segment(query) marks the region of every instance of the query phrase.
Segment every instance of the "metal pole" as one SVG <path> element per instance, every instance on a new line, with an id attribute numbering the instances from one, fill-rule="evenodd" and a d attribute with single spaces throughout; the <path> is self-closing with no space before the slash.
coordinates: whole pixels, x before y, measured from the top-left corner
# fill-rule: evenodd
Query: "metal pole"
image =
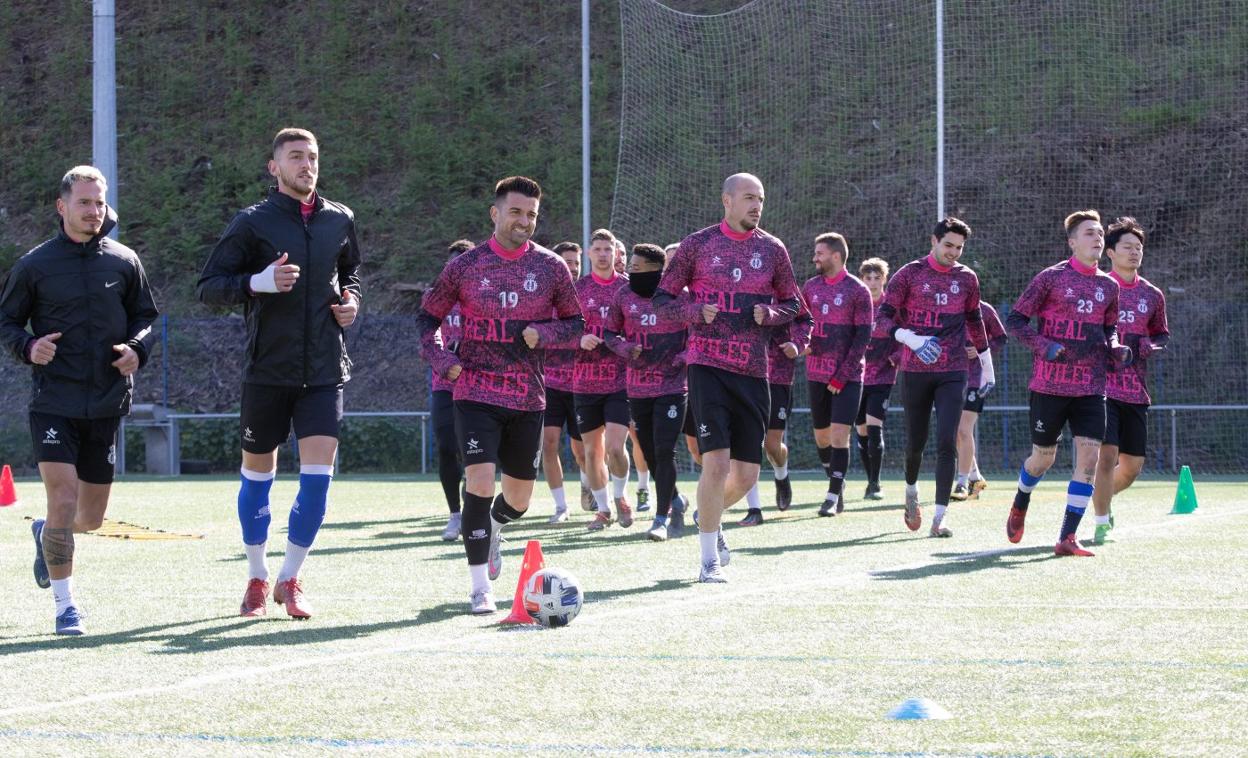
<path id="1" fill-rule="evenodd" d="M 943 17 L 943 0 L 936 0 L 936 121 L 936 137 L 937 141 L 936 156 L 937 210 L 938 219 L 945 219 L 945 182 L 944 149 L 945 132 L 944 119 L 944 40 Z"/>
<path id="2" fill-rule="evenodd" d="M 582 125 L 582 241 L 584 248 L 581 271 L 588 272 L 590 266 L 587 253 L 591 228 L 591 158 L 590 85 L 590 27 L 589 20 L 590 4 L 589 0 L 581 0 L 581 28 L 582 36 L 581 69 Z"/>
<path id="3" fill-rule="evenodd" d="M 115 211 L 118 206 L 118 187 L 116 137 L 115 37 L 115 21 L 114 0 L 93 0 L 93 163 L 107 179 L 106 201 Z M 119 230 L 115 227 L 109 234 L 116 239 Z"/>
<path id="4" fill-rule="evenodd" d="M 1171 464 L 1173 472 L 1178 472 L 1179 469 L 1177 461 L 1177 411 L 1172 408 L 1170 412 L 1171 424 Z"/>

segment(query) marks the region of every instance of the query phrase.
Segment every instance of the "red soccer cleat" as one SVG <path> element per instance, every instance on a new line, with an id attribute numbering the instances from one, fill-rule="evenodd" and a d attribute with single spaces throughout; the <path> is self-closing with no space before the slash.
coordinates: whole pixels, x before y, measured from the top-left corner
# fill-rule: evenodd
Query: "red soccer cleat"
<path id="1" fill-rule="evenodd" d="M 1093 557 L 1094 553 L 1083 548 L 1078 541 L 1076 535 L 1072 533 L 1057 543 L 1055 547 L 1055 555 L 1064 556 Z"/>
<path id="2" fill-rule="evenodd" d="M 1021 541 L 1024 531 L 1024 524 L 1027 512 L 1016 507 L 1012 506 L 1009 513 L 1006 526 L 1007 539 L 1012 543 L 1017 543 Z"/>
<path id="3" fill-rule="evenodd" d="M 284 581 L 280 581 L 274 586 L 273 598 L 276 603 L 285 605 L 286 611 L 291 618 L 306 619 L 312 617 L 312 609 L 305 596 L 297 577 L 293 577 Z"/>
<path id="4" fill-rule="evenodd" d="M 245 617 L 261 617 L 266 615 L 267 611 L 266 605 L 269 586 L 267 581 L 257 578 L 251 578 L 248 583 L 240 610 L 240 616 Z"/>

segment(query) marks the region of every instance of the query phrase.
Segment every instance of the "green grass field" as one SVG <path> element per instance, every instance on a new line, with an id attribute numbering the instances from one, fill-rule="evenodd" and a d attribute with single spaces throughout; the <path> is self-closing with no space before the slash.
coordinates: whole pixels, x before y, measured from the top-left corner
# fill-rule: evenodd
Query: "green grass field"
<path id="1" fill-rule="evenodd" d="M 1053 558 L 1064 487 L 1057 475 L 1037 492 L 1023 544 L 1007 544 L 1002 531 L 1010 487 L 1000 480 L 979 501 L 951 508 L 952 540 L 933 540 L 902 525 L 897 481 L 886 482 L 886 501 L 866 504 L 851 496 L 846 514 L 832 520 L 815 517 L 823 482 L 795 481 L 795 508 L 782 515 L 769 506 L 762 527 L 728 529 L 734 553 L 727 585 L 697 585 L 697 538 L 650 544 L 641 525 L 587 534 L 579 510 L 569 525 L 546 526 L 552 503 L 540 482 L 531 516 L 509 529 L 496 618 L 467 615 L 467 576 L 461 545 L 438 539 L 445 515 L 437 482 L 342 478 L 331 489 L 330 515 L 302 575 L 317 617 L 297 623 L 273 607 L 265 620 L 236 617 L 246 577 L 230 480 L 129 481 L 116 485 L 110 517 L 171 531 L 203 534 L 202 540 L 141 541 L 79 536 L 75 591 L 88 614 L 89 637 L 53 638 L 51 594 L 33 585 L 28 517 L 43 512 L 39 482 L 18 482 L 22 503 L 0 511 L 0 572 L 6 587 L 0 634 L 0 755 L 279 755 L 374 750 L 392 754 L 815 755 L 1227 755 L 1248 753 L 1241 726 L 1248 716 L 1248 561 L 1243 481 L 1196 481 L 1201 506 L 1194 515 L 1170 516 L 1173 481 L 1140 482 L 1116 502 L 1117 537 L 1092 559 Z M 541 539 L 548 564 L 568 569 L 581 579 L 588 599 L 580 617 L 566 630 L 510 629 L 496 624 L 510 605 L 525 539 Z M 931 697 L 953 715 L 945 721 L 892 721 L 885 714 L 903 699 Z M 278 551 L 295 480 L 285 476 L 274 489 L 274 539 Z"/>

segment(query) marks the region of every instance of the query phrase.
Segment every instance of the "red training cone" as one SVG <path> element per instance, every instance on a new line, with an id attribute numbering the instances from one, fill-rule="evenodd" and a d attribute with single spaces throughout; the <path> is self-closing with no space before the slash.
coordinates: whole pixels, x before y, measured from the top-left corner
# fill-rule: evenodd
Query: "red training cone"
<path id="1" fill-rule="evenodd" d="M 11 469 L 9 465 L 5 464 L 0 472 L 0 506 L 10 506 L 17 502 L 17 496 L 15 490 Z"/>
<path id="2" fill-rule="evenodd" d="M 539 540 L 528 540 L 524 554 L 520 574 L 510 614 L 499 623 L 530 624 L 538 623 L 528 613 L 524 606 L 524 593 L 525 587 L 532 575 L 544 568 L 544 558 Z"/>

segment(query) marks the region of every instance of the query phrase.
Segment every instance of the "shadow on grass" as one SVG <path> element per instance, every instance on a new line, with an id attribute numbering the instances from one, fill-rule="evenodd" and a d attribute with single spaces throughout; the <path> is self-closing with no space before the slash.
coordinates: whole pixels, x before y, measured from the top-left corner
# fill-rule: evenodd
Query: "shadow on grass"
<path id="1" fill-rule="evenodd" d="M 76 637 L 56 637 L 51 634 L 45 635 L 31 635 L 27 641 L 0 643 L 0 657 L 7 655 L 46 650 L 89 649 L 138 642 L 156 642 L 166 637 L 163 633 L 182 627 L 214 621 L 239 618 L 235 616 L 216 616 L 206 618 L 189 620 L 166 624 L 148 626 L 106 634 L 92 634 Z M 89 629 L 90 620 L 88 616 L 87 623 Z"/>
<path id="2" fill-rule="evenodd" d="M 1041 562 L 1057 558 L 1050 547 L 1037 546 L 984 554 L 976 553 L 937 553 L 932 556 L 942 560 L 922 566 L 907 568 L 869 572 L 873 579 L 892 580 L 912 580 L 943 576 L 959 576 L 990 569 L 1003 569 L 1010 570 L 1023 567 L 1028 564 Z"/>
<path id="3" fill-rule="evenodd" d="M 799 552 L 820 551 L 864 545 L 878 545 L 905 542 L 912 542 L 915 538 L 907 532 L 892 531 L 868 536 L 840 540 L 759 547 L 733 547 L 730 540 L 729 545 L 733 554 L 768 556 L 780 555 L 791 552 Z"/>

